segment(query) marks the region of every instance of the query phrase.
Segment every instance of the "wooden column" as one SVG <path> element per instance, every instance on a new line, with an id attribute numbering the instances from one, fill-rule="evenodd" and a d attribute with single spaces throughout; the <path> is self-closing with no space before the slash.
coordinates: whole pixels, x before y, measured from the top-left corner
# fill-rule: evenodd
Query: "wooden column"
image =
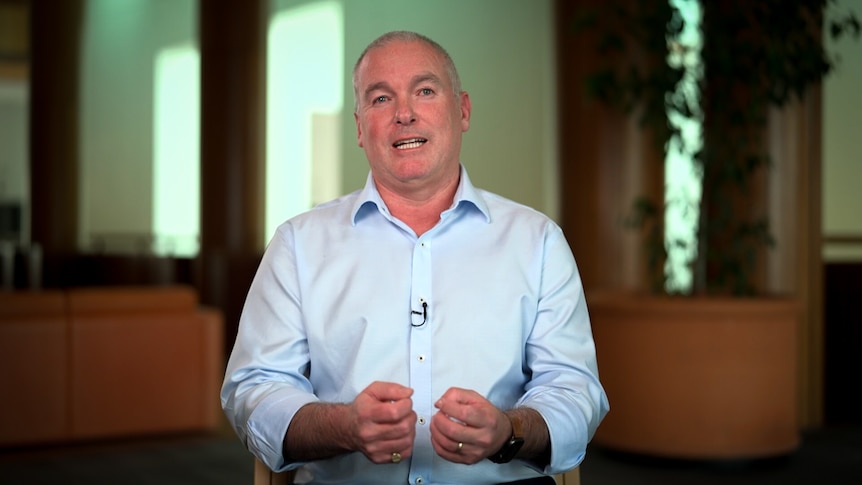
<path id="1" fill-rule="evenodd" d="M 264 247 L 265 90 L 266 32 L 267 1 L 251 0 L 237 7 L 230 1 L 199 1 L 201 65 L 201 246 L 198 274 L 202 302 L 223 309 L 226 325 L 226 351 L 232 348 L 243 302 Z"/>
<path id="2" fill-rule="evenodd" d="M 586 290 L 603 289 L 647 291 L 649 286 L 643 239 L 638 232 L 624 226 L 624 219 L 630 214 L 636 197 L 649 196 L 654 200 L 662 200 L 664 174 L 662 154 L 634 118 L 619 113 L 587 95 L 584 83 L 585 76 L 597 70 L 602 63 L 628 61 L 603 58 L 596 50 L 597 40 L 595 30 L 577 33 L 574 28 L 578 16 L 602 3 L 598 0 L 558 0 L 555 4 L 556 11 L 559 118 L 560 217 L 562 226 L 575 255 Z"/>
<path id="3" fill-rule="evenodd" d="M 44 260 L 43 286 L 54 286 L 62 284 L 64 277 L 64 267 L 77 249 L 79 170 L 78 152 L 79 86 L 79 58 L 83 8 L 81 0 L 70 0 L 61 2 L 34 1 L 30 2 L 30 178 L 31 241 L 41 246 Z"/>
<path id="4" fill-rule="evenodd" d="M 822 91 L 820 85 L 808 90 L 804 100 L 792 102 L 782 110 L 773 110 L 770 114 L 769 148 L 771 157 L 778 162 L 769 170 L 769 216 L 772 232 L 777 242 L 768 255 L 767 291 L 775 294 L 792 295 L 799 301 L 799 421 L 802 428 L 817 428 L 824 424 L 824 336 L 825 332 L 824 311 L 824 268 L 822 254 Z"/>

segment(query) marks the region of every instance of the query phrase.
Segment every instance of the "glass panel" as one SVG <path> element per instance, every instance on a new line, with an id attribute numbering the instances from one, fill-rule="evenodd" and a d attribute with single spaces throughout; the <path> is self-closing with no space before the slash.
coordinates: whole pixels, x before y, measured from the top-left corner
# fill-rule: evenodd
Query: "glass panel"
<path id="1" fill-rule="evenodd" d="M 0 78 L 0 241 L 15 245 L 26 245 L 30 239 L 26 224 L 29 219 L 26 215 L 29 201 L 28 138 L 29 108 L 28 95 L 29 97 L 27 79 Z"/>
<path id="2" fill-rule="evenodd" d="M 197 13 L 195 0 L 88 0 L 84 5 L 83 31 L 81 35 L 80 130 L 80 187 L 79 246 L 83 252 L 123 255 L 167 254 L 191 256 L 197 251 L 199 166 L 198 159 L 199 75 L 195 53 Z"/>
<path id="3" fill-rule="evenodd" d="M 155 94 L 153 178 L 154 182 L 153 231 L 154 237 L 152 249 L 156 255 L 194 257 L 199 250 L 200 206 L 200 63 L 198 50 L 190 45 L 163 49 L 156 58 Z"/>
<path id="4" fill-rule="evenodd" d="M 340 2 L 319 2 L 308 5 L 280 10 L 272 19 L 268 36 L 266 204 L 266 219 L 264 240 L 268 241 L 278 226 L 288 218 L 310 208 L 315 204 L 340 196 L 340 123 L 343 105 L 344 33 L 342 8 Z M 288 2 L 278 2 L 279 7 Z"/>

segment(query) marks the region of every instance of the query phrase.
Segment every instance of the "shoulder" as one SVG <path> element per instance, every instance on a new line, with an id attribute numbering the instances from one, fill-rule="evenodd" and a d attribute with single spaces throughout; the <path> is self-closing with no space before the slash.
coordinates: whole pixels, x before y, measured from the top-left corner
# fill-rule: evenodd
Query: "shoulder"
<path id="1" fill-rule="evenodd" d="M 359 200 L 359 190 L 322 203 L 291 217 L 280 224 L 276 231 L 275 237 L 280 238 L 294 239 L 303 235 L 311 236 L 316 233 L 343 230 L 352 226 L 353 216 L 357 208 L 361 207 Z"/>
<path id="2" fill-rule="evenodd" d="M 544 213 L 532 207 L 492 192 L 481 189 L 477 189 L 487 206 L 491 221 L 504 221 L 549 228 L 558 228 L 557 223 Z"/>

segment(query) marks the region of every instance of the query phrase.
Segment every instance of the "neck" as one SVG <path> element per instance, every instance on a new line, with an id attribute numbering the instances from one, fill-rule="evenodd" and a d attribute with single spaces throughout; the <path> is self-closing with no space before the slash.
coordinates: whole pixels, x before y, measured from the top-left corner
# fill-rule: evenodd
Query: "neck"
<path id="1" fill-rule="evenodd" d="M 419 236 L 423 234 L 435 226 L 440 218 L 440 214 L 451 206 L 457 189 L 460 177 L 460 173 L 447 182 L 443 187 L 435 189 L 409 192 L 394 191 L 378 184 L 378 191 L 389 209 L 391 214 L 406 224 Z"/>

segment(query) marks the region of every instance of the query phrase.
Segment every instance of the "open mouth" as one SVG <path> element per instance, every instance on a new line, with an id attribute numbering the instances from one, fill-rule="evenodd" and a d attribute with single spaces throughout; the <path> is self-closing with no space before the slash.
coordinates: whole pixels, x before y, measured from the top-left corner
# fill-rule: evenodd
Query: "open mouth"
<path id="1" fill-rule="evenodd" d="M 400 140 L 394 143 L 393 147 L 397 149 L 402 150 L 417 148 L 427 142 L 427 139 L 421 138 L 408 138 L 410 139 Z"/>

